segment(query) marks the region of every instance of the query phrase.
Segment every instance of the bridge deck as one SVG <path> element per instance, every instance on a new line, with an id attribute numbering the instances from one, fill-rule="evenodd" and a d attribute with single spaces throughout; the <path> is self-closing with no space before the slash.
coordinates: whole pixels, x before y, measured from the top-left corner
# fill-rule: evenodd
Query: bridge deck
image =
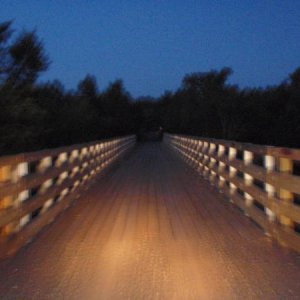
<path id="1" fill-rule="evenodd" d="M 234 207 L 227 202 L 164 146 L 158 143 L 140 145 L 128 159 L 104 178 L 100 179 L 92 189 L 53 224 L 44 230 L 37 239 L 20 251 L 13 260 L 0 263 L 0 299 L 278 299 L 297 299 L 300 295 L 300 261 L 299 256 L 272 243 L 255 224 L 245 217 Z"/>

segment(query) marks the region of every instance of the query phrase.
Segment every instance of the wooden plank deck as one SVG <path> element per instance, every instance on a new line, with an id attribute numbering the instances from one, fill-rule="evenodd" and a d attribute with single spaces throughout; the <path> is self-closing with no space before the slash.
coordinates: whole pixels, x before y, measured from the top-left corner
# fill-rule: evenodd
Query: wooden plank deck
<path id="1" fill-rule="evenodd" d="M 30 244 L 21 250 L 14 259 L 0 263 L 0 299 L 184 299 L 300 299 L 300 257 L 295 253 L 280 247 L 270 241 L 257 226 L 231 205 L 206 182 L 201 179 L 173 153 L 159 142 L 139 145 L 125 162 L 97 182 L 77 203 L 61 215 L 56 222 L 47 228 Z"/>

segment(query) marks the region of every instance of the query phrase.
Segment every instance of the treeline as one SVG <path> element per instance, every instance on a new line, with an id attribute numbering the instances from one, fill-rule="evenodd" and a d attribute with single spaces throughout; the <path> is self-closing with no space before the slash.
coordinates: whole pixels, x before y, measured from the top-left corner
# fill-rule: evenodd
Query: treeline
<path id="1" fill-rule="evenodd" d="M 166 93 L 159 100 L 158 112 L 161 116 L 160 120 L 162 125 L 167 131 L 199 136 L 219 138 L 238 141 L 292 147 L 300 147 L 300 68 L 293 72 L 286 81 L 276 86 L 261 88 L 241 89 L 237 86 L 226 83 L 233 70 L 226 68 L 219 71 L 212 71 L 205 73 L 196 73 L 185 76 L 182 82 L 182 86 L 174 93 Z"/>
<path id="2" fill-rule="evenodd" d="M 94 76 L 88 75 L 80 81 L 74 91 L 67 91 L 58 80 L 41 84 L 37 82 L 39 75 L 48 69 L 50 61 L 45 52 L 42 41 L 37 37 L 36 32 L 22 32 L 15 36 L 11 22 L 0 23 L 0 155 L 49 148 L 95 140 L 109 137 L 157 130 L 161 126 L 164 131 L 257 143 L 296 147 L 300 147 L 298 139 L 300 132 L 300 69 L 296 70 L 286 81 L 279 85 L 262 89 L 244 89 L 228 84 L 228 78 L 232 72 L 230 68 L 202 73 L 195 73 L 184 76 L 180 89 L 174 92 L 166 92 L 157 99 L 146 97 L 133 99 L 126 90 L 121 80 L 117 80 L 109 85 L 105 90 L 100 91 Z"/>
<path id="3" fill-rule="evenodd" d="M 38 76 L 47 69 L 50 63 L 49 59 L 45 52 L 42 41 L 38 38 L 35 32 L 22 32 L 14 38 L 10 22 L 0 23 L 0 151 L 0 155 L 12 153 L 36 150 L 84 142 L 133 133 L 137 130 L 133 119 L 134 110 L 134 104 L 129 94 L 125 89 L 121 80 L 117 80 L 109 85 L 104 91 L 100 92 L 97 86 L 96 79 L 89 74 L 79 82 L 75 91 L 67 91 L 58 80 L 41 84 L 37 82 Z"/>

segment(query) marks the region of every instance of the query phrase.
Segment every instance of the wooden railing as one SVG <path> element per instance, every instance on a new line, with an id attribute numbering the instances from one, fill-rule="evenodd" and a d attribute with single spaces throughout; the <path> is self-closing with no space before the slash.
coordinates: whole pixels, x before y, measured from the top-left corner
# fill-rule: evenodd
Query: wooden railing
<path id="1" fill-rule="evenodd" d="M 264 230 L 266 234 L 277 240 L 281 244 L 300 252 L 300 154 L 300 150 L 240 143 L 222 140 L 193 137 L 178 135 L 165 134 L 164 141 L 173 148 L 177 150 L 184 159 L 188 163 L 222 192 L 248 216 L 256 222 Z"/>
<path id="2" fill-rule="evenodd" d="M 129 150 L 135 143 L 135 136 L 128 136 L 126 137 L 118 138 L 54 149 L 3 157 L 0 158 L 0 258 L 6 257 L 12 255 L 22 246 L 32 239 L 43 227 L 49 223 L 60 213 L 71 204 L 73 200 L 79 197 L 82 192 L 88 188 L 95 178 L 98 173 L 105 169 Z"/>

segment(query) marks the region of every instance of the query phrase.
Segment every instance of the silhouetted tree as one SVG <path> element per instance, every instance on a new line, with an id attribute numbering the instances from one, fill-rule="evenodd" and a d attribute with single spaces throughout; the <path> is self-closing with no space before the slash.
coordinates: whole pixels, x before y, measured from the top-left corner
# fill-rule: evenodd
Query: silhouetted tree
<path id="1" fill-rule="evenodd" d="M 78 95 L 84 97 L 90 98 L 94 98 L 97 97 L 98 93 L 98 89 L 97 82 L 95 77 L 91 75 L 87 75 L 83 80 L 79 82 L 77 90 L 78 90 Z"/>
<path id="2" fill-rule="evenodd" d="M 41 72 L 46 71 L 49 65 L 49 60 L 46 54 L 45 54 L 43 45 L 41 41 L 37 37 L 35 32 L 22 32 L 17 38 L 9 48 L 9 56 L 10 56 L 6 82 L 10 87 L 14 88 L 28 84 L 33 84 L 36 80 L 38 76 Z"/>
<path id="3" fill-rule="evenodd" d="M 9 61 L 8 48 L 8 42 L 12 34 L 11 23 L 13 22 L 9 21 L 8 22 L 0 23 L 0 86 L 2 86 L 4 82 L 7 73 L 10 60 Z"/>
<path id="4" fill-rule="evenodd" d="M 103 100 L 103 108 L 105 116 L 104 123 L 104 127 L 108 134 L 109 135 L 120 135 L 128 133 L 132 131 L 133 127 L 133 123 L 131 117 L 131 104 L 130 102 L 131 98 L 129 94 L 125 89 L 122 80 L 116 80 L 115 82 L 111 83 L 108 87 L 104 92 L 102 96 Z"/>
<path id="5" fill-rule="evenodd" d="M 87 74 L 79 83 L 75 92 L 66 91 L 58 80 L 37 85 L 38 75 L 47 69 L 49 62 L 42 43 L 34 31 L 22 33 L 13 39 L 12 23 L 8 21 L 0 24 L 0 154 L 28 151 L 77 143 L 132 133 L 138 133 L 157 130 L 161 125 L 165 131 L 256 143 L 295 147 L 300 147 L 300 143 L 296 137 L 300 136 L 300 68 L 296 69 L 284 83 L 271 87 L 242 89 L 227 82 L 233 71 L 229 68 L 188 74 L 183 78 L 181 86 L 175 91 L 165 93 L 157 99 L 150 97 L 141 97 L 134 100 L 126 90 L 121 80 L 113 81 L 103 92 L 99 91 L 95 77 Z"/>

